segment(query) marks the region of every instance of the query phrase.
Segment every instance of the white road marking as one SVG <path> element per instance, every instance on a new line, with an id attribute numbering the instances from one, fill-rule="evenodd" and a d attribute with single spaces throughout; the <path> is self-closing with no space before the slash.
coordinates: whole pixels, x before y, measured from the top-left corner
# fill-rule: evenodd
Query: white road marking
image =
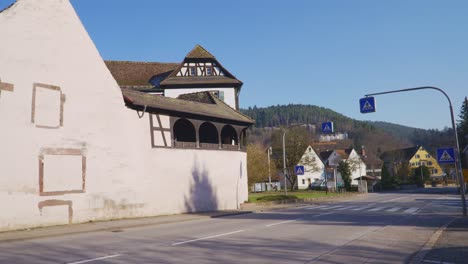
<path id="1" fill-rule="evenodd" d="M 357 211 L 362 210 L 368 208 L 366 207 L 358 207 L 350 210 Z"/>
<path id="2" fill-rule="evenodd" d="M 379 211 L 385 208 L 386 207 L 377 207 L 372 209 L 368 210 L 370 211 L 374 211 L 372 212 L 376 211 Z"/>
<path id="3" fill-rule="evenodd" d="M 273 223 L 273 224 L 266 225 L 266 227 L 270 227 L 273 226 L 287 223 L 296 221 L 301 219 L 302 218 L 297 218 L 297 219 L 285 221 L 277 223 Z"/>
<path id="4" fill-rule="evenodd" d="M 389 202 L 398 200 L 406 198 L 408 198 L 408 196 L 403 196 L 405 197 L 400 197 L 384 201 L 380 201 L 380 203 Z"/>
<path id="5" fill-rule="evenodd" d="M 197 241 L 210 239 L 213 238 L 224 236 L 237 233 L 243 232 L 246 230 L 239 230 L 237 231 L 226 233 L 210 236 L 202 238 L 195 239 L 181 242 L 173 243 L 172 246 L 184 244 Z"/>
<path id="6" fill-rule="evenodd" d="M 318 209 L 323 208 L 329 206 L 327 205 L 321 205 L 323 206 L 318 206 L 312 209 Z"/>
<path id="7" fill-rule="evenodd" d="M 454 264 L 456 263 L 446 262 L 437 261 L 427 260 L 423 260 L 423 263 L 430 263 L 445 264 Z"/>
<path id="8" fill-rule="evenodd" d="M 401 207 L 396 207 L 386 210 L 388 212 L 395 212 L 401 209 Z"/>
<path id="9" fill-rule="evenodd" d="M 95 261 L 100 260 L 121 256 L 121 254 L 117 254 L 115 255 L 111 255 L 97 258 L 85 260 L 76 262 L 71 262 L 65 264 L 78 264 L 91 262 Z"/>
<path id="10" fill-rule="evenodd" d="M 344 206 L 334 206 L 327 208 L 328 209 L 335 209 L 343 207 Z"/>
<path id="11" fill-rule="evenodd" d="M 406 213 L 413 213 L 419 210 L 419 208 L 413 207 L 411 208 L 410 208 L 404 211 Z"/>
<path id="12" fill-rule="evenodd" d="M 357 206 L 348 206 L 346 207 L 345 207 L 337 209 L 338 210 L 347 210 L 355 207 Z"/>

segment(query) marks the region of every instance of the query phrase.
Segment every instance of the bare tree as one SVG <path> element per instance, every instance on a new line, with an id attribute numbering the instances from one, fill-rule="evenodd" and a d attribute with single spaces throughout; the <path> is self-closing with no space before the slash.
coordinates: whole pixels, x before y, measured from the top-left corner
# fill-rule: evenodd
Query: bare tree
<path id="1" fill-rule="evenodd" d="M 247 147 L 247 164 L 248 180 L 248 184 L 251 185 L 257 182 L 265 182 L 268 178 L 268 164 L 266 148 L 260 144 L 249 144 Z"/>

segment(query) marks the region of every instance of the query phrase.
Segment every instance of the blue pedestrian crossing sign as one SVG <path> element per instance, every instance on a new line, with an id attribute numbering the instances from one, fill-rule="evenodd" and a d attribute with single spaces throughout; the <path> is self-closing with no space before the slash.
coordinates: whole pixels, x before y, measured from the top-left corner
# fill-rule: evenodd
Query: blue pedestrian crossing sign
<path id="1" fill-rule="evenodd" d="M 294 170 L 296 175 L 304 175 L 304 166 L 300 165 L 296 165 L 298 166 L 295 166 Z"/>
<path id="2" fill-rule="evenodd" d="M 453 148 L 441 148 L 437 149 L 437 160 L 439 164 L 451 164 L 455 163 L 455 152 Z"/>
<path id="3" fill-rule="evenodd" d="M 334 131 L 333 122 L 323 122 L 322 125 L 322 133 L 333 133 Z"/>
<path id="4" fill-rule="evenodd" d="M 375 98 L 373 97 L 364 97 L 366 98 L 362 98 L 359 100 L 360 104 L 360 112 L 363 113 L 369 113 L 374 112 L 376 111 L 375 102 Z"/>

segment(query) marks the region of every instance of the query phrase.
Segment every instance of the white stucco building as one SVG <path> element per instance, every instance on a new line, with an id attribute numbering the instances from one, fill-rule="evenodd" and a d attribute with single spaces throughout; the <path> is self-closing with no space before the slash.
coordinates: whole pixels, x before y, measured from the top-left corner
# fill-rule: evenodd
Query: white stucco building
<path id="1" fill-rule="evenodd" d="M 297 181 L 298 189 L 307 189 L 311 183 L 325 180 L 325 166 L 320 157 L 314 149 L 309 145 L 297 165 L 301 165 L 304 166 L 304 175 L 297 175 Z"/>
<path id="2" fill-rule="evenodd" d="M 134 217 L 174 214 L 187 212 L 237 208 L 248 199 L 246 157 L 242 143 L 245 129 L 254 122 L 229 106 L 235 106 L 240 86 L 232 85 L 235 95 L 224 95 L 225 104 L 212 88 L 221 87 L 215 82 L 212 86 L 204 87 L 205 80 L 191 79 L 197 88 L 208 88 L 213 92 L 194 93 L 173 98 L 151 95 L 137 89 L 121 89 L 104 62 L 68 0 L 18 0 L 14 5 L 0 12 L 0 137 L 2 141 L 0 151 L 0 231 L 51 225 Z M 205 78 L 197 75 L 189 78 Z M 173 82 L 190 80 L 177 79 Z"/>
<path id="3" fill-rule="evenodd" d="M 351 185 L 359 185 L 359 181 L 357 179 L 362 176 L 366 174 L 366 165 L 363 161 L 358 153 L 353 149 L 339 149 L 337 150 L 333 150 L 321 152 L 320 155 L 324 163 L 331 169 L 331 173 L 336 175 L 337 183 L 341 183 L 342 179 L 341 175 L 336 169 L 341 161 L 347 161 L 350 166 L 351 170 Z"/>

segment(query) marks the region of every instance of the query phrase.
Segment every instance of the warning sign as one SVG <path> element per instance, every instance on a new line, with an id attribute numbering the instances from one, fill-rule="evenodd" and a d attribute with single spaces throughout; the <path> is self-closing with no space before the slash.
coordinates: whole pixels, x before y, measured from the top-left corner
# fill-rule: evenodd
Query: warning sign
<path id="1" fill-rule="evenodd" d="M 437 160 L 439 164 L 451 164 L 455 163 L 455 153 L 453 148 L 439 148 L 441 149 L 437 149 Z"/>

